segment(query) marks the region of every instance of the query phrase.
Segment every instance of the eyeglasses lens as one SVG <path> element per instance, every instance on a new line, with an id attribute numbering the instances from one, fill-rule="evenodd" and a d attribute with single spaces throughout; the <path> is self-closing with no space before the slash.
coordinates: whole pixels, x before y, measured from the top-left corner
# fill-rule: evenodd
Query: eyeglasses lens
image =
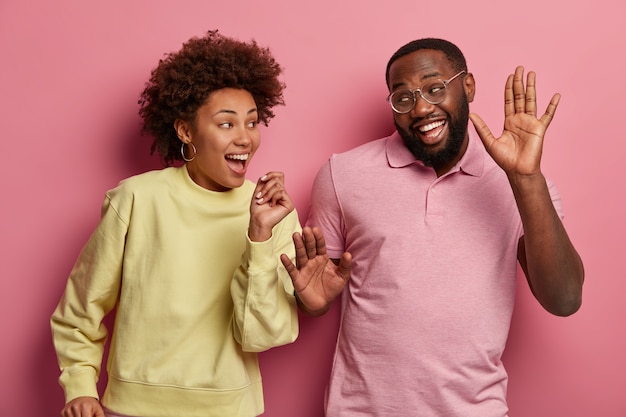
<path id="1" fill-rule="evenodd" d="M 413 108 L 417 98 L 415 94 L 419 94 L 423 99 L 432 104 L 438 104 L 442 102 L 445 97 L 446 87 L 444 83 L 439 81 L 425 84 L 418 90 L 398 90 L 393 93 L 390 98 L 390 102 L 395 110 L 400 113 L 407 113 Z"/>

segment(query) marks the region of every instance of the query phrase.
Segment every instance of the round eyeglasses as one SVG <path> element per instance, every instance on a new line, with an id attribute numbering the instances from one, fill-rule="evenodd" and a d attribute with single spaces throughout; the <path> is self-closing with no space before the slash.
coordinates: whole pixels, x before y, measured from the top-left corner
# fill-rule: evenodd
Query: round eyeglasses
<path id="1" fill-rule="evenodd" d="M 450 79 L 443 81 L 438 79 L 438 80 L 429 81 L 417 89 L 403 89 L 392 92 L 387 98 L 392 108 L 396 113 L 403 114 L 410 112 L 415 106 L 417 99 L 416 93 L 427 102 L 434 105 L 438 104 L 444 101 L 448 84 L 465 72 L 464 70 L 452 76 Z"/>

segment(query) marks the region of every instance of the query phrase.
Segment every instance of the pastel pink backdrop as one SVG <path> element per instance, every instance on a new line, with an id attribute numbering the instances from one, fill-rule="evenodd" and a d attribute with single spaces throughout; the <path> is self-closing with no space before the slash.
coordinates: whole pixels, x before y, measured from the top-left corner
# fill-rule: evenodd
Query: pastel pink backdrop
<path id="1" fill-rule="evenodd" d="M 385 101 L 384 69 L 389 56 L 404 43 L 417 37 L 434 36 L 450 39 L 460 46 L 477 81 L 478 95 L 472 106 L 498 132 L 502 123 L 502 90 L 507 74 L 520 64 L 538 72 L 539 103 L 542 110 L 555 91 L 563 96 L 545 144 L 543 169 L 558 185 L 565 203 L 567 227 L 586 264 L 583 307 L 570 318 L 556 318 L 541 310 L 522 278 L 505 361 L 510 375 L 509 394 L 511 416 L 622 417 L 626 415 L 626 347 L 623 256 L 625 186 L 623 164 L 626 150 L 624 52 L 626 37 L 626 4 L 621 0 L 583 0 L 569 3 L 529 0 L 524 2 L 454 1 L 444 3 L 407 0 L 379 2 L 320 0 L 311 3 L 282 0 L 223 2 L 195 1 L 113 1 L 103 2 L 3 0 L 0 4 L 0 117 L 6 160 L 0 168 L 1 211 L 0 354 L 0 415 L 27 417 L 56 416 L 64 403 L 48 323 L 77 254 L 97 222 L 104 192 L 129 175 L 160 167 L 158 159 L 149 156 L 150 139 L 140 136 L 137 97 L 149 73 L 165 52 L 178 49 L 183 41 L 213 28 L 245 40 L 253 38 L 270 47 L 285 69 L 286 105 L 263 133 L 263 144 L 250 172 L 252 180 L 268 170 L 282 170 L 303 221 L 307 213 L 310 184 L 319 166 L 330 155 L 391 132 L 391 114 Z M 324 387 L 329 373 L 339 310 L 336 306 L 322 319 L 302 318 L 301 335 L 294 344 L 261 354 L 266 400 L 266 417 L 321 417 Z"/>

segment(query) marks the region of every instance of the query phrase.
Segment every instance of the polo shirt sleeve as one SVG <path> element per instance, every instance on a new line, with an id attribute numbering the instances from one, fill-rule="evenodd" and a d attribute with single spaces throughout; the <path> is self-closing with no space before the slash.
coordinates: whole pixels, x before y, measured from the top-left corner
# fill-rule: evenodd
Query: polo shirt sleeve
<path id="1" fill-rule="evenodd" d="M 333 259 L 339 259 L 345 250 L 345 241 L 343 232 L 344 226 L 342 211 L 335 187 L 331 162 L 333 157 L 320 168 L 313 184 L 311 198 L 311 203 L 309 215 L 306 225 L 311 227 L 316 226 L 320 228 L 324 235 L 328 255 Z"/>
<path id="2" fill-rule="evenodd" d="M 293 233 L 302 231 L 295 209 L 289 215 L 274 227 L 271 238 L 263 242 L 253 242 L 247 239 L 246 247 L 239 266 L 235 272 L 231 284 L 231 292 L 234 308 L 233 332 L 235 338 L 245 352 L 259 352 L 295 341 L 299 332 L 296 300 L 294 294 L 294 288 L 290 277 L 280 260 L 280 255 L 284 253 L 295 263 L 295 250 L 292 238 Z"/>

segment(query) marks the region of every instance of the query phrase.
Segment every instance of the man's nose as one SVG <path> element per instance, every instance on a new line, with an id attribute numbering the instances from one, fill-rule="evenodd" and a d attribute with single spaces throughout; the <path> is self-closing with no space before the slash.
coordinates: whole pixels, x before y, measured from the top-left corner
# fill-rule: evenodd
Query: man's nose
<path id="1" fill-rule="evenodd" d="M 435 106 L 427 101 L 417 92 L 415 92 L 415 104 L 411 112 L 411 116 L 416 117 L 422 117 L 431 113 L 432 113 Z"/>

